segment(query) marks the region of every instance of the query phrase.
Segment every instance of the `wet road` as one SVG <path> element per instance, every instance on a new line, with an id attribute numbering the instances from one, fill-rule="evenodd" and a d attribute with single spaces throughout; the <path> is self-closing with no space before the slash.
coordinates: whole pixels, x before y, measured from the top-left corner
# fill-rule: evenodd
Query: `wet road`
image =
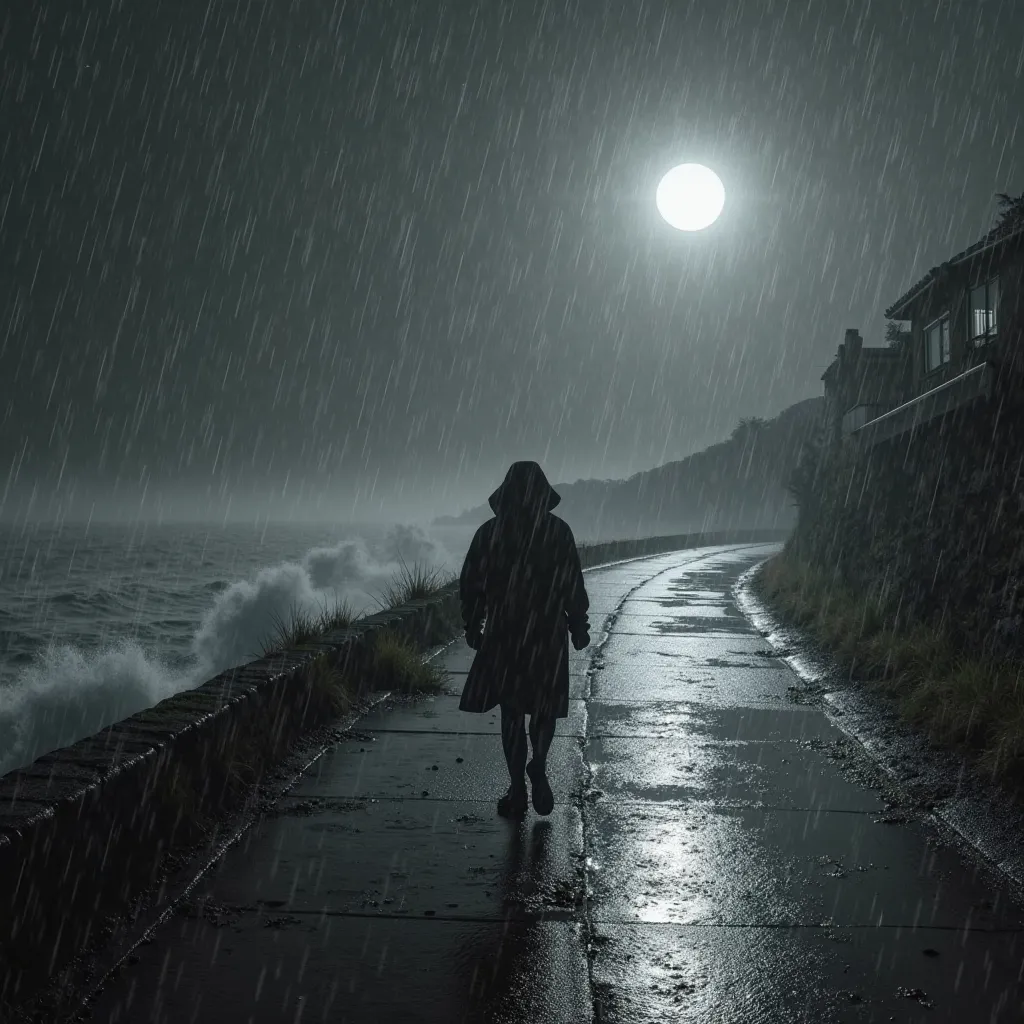
<path id="1" fill-rule="evenodd" d="M 559 724 L 549 769 L 557 803 L 553 815 L 512 824 L 495 816 L 494 801 L 507 784 L 495 716 L 462 715 L 457 696 L 473 653 L 460 642 L 444 652 L 454 682 L 450 694 L 373 712 L 228 854 L 177 915 L 99 997 L 92 1019 L 108 1022 L 511 1021 L 574 1022 L 1021 1021 L 1024 917 L 1004 882 L 948 843 L 928 818 L 893 803 L 867 760 L 816 707 L 801 703 L 800 680 L 771 653 L 734 606 L 729 592 L 738 575 L 772 549 L 749 547 L 668 554 L 587 573 L 595 644 L 572 658 L 572 714 Z"/>

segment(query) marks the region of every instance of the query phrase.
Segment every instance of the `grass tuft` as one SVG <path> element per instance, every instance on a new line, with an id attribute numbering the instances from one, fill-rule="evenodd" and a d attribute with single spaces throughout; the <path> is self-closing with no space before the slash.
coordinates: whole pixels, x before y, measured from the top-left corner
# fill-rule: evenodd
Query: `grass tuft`
<path id="1" fill-rule="evenodd" d="M 880 596 L 851 590 L 830 573 L 807 564 L 788 551 L 768 561 L 754 579 L 754 590 L 785 620 L 803 628 L 831 652 L 849 673 L 894 701 L 902 717 L 923 729 L 933 744 L 967 753 L 997 781 L 1017 788 L 1024 784 L 1024 668 L 1013 663 L 957 651 L 942 630 L 923 623 L 906 622 Z"/>
<path id="2" fill-rule="evenodd" d="M 393 690 L 407 694 L 421 692 L 435 693 L 442 689 L 447 679 L 447 673 L 434 661 L 425 662 L 414 644 L 399 634 L 389 630 L 382 630 L 374 635 L 371 657 L 371 673 L 376 689 Z"/>
<path id="3" fill-rule="evenodd" d="M 317 639 L 326 633 L 349 626 L 355 619 L 354 613 L 348 602 L 336 600 L 333 605 L 325 604 L 315 611 L 293 607 L 286 618 L 275 614 L 270 635 L 261 642 L 260 656 L 264 657 L 292 648 L 300 647 Z"/>
<path id="4" fill-rule="evenodd" d="M 327 657 L 315 659 L 309 671 L 309 680 L 312 700 L 321 711 L 321 715 L 337 717 L 349 712 L 355 704 L 358 691 L 357 681 L 349 674 L 342 671 Z"/>
<path id="5" fill-rule="evenodd" d="M 456 573 L 439 568 L 432 568 L 416 562 L 410 567 L 402 559 L 401 567 L 377 597 L 377 602 L 380 609 L 385 610 L 403 605 L 415 600 L 433 597 L 456 581 L 458 577 Z"/>

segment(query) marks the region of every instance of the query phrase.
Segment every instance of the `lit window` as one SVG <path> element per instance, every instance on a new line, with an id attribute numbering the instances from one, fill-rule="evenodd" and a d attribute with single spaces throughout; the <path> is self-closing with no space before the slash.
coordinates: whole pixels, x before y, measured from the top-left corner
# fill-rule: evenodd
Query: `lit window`
<path id="1" fill-rule="evenodd" d="M 997 277 L 971 289 L 968 313 L 968 328 L 969 340 L 976 346 L 982 345 L 994 338 L 997 331 L 997 312 L 999 292 Z"/>
<path id="2" fill-rule="evenodd" d="M 949 319 L 947 314 L 925 329 L 925 352 L 926 370 L 931 371 L 950 361 L 950 342 Z"/>

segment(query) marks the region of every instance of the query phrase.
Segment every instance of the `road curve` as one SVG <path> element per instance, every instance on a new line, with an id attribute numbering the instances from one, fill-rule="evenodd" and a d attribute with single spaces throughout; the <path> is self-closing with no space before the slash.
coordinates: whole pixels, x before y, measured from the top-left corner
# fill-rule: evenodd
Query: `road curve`
<path id="1" fill-rule="evenodd" d="M 495 715 L 460 714 L 457 695 L 473 653 L 460 642 L 443 652 L 454 685 L 438 698 L 381 706 L 344 739 L 237 845 L 90 1006 L 90 1019 L 107 1022 L 533 1022 L 1017 1021 L 1021 1019 L 1022 912 L 1006 882 L 949 841 L 931 820 L 901 806 L 866 756 L 816 707 L 801 703 L 801 684 L 737 610 L 730 595 L 735 578 L 774 548 L 746 545 L 665 554 L 587 572 L 595 643 L 571 659 L 571 714 L 560 725 L 549 761 L 556 811 L 515 824 L 496 817 L 493 803 L 507 783 Z"/>

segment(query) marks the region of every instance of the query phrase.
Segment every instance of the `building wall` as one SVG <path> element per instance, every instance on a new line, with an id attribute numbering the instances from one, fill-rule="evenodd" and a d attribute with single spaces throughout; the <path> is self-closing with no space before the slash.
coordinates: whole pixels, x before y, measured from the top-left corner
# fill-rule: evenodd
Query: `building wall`
<path id="1" fill-rule="evenodd" d="M 1012 656 L 1024 658 L 1024 405 L 1019 391 L 961 407 L 922 430 L 902 435 L 866 450 L 855 444 L 842 444 L 817 464 L 813 489 L 802 496 L 796 528 L 788 547 L 801 559 L 835 574 L 850 588 L 874 595 L 907 626 L 916 622 L 945 627 L 954 642 L 979 653 L 997 642 L 1013 642 Z"/>
<path id="2" fill-rule="evenodd" d="M 981 362 L 996 358 L 1018 360 L 1020 344 L 1022 266 L 1020 253 L 1006 254 L 996 250 L 993 256 L 983 254 L 976 259 L 951 267 L 925 290 L 907 312 L 912 322 L 911 342 L 912 352 L 910 398 L 920 395 Z M 1000 284 L 999 305 L 997 309 L 998 336 L 994 344 L 975 347 L 969 339 L 969 290 L 993 276 L 998 276 Z M 926 329 L 946 311 L 950 317 L 950 361 L 930 373 L 926 368 Z"/>
<path id="3" fill-rule="evenodd" d="M 864 347 L 858 331 L 847 330 L 844 341 L 839 347 L 836 358 L 823 376 L 825 384 L 825 422 L 829 441 L 834 444 L 839 442 L 856 420 L 865 421 L 901 403 L 905 396 L 909 366 L 907 352 L 897 348 Z M 853 411 L 866 408 L 864 412 Z"/>
<path id="4" fill-rule="evenodd" d="M 1010 369 L 1020 373 L 1024 370 L 1024 256 L 1018 254 L 1014 259 L 1006 262 L 1000 270 L 1000 298 L 997 314 L 998 336 L 992 355 Z M 975 358 L 983 358 L 983 352 L 977 352 Z"/>
<path id="5" fill-rule="evenodd" d="M 911 398 L 920 395 L 962 372 L 962 365 L 967 353 L 966 328 L 966 275 L 957 268 L 953 268 L 932 284 L 915 304 L 912 314 L 912 375 Z M 947 312 L 950 318 L 950 361 L 933 370 L 927 370 L 926 351 L 926 330 L 938 319 Z"/>

